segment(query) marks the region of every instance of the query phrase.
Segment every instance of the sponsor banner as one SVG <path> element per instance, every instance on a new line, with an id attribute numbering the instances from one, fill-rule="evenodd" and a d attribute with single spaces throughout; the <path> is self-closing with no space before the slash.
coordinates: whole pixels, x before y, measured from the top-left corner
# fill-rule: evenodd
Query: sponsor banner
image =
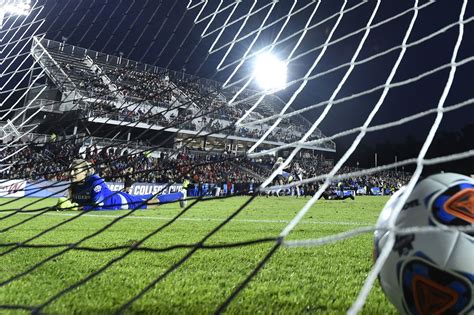
<path id="1" fill-rule="evenodd" d="M 61 182 L 40 180 L 38 181 L 28 181 L 26 185 L 26 189 L 23 190 L 24 195 L 10 195 L 7 197 L 17 197 L 22 196 L 43 198 L 48 197 L 58 198 L 66 196 L 70 182 Z M 130 194 L 134 195 L 155 194 L 166 194 L 181 191 L 183 185 L 177 184 L 168 186 L 166 183 L 136 183 L 131 186 Z M 112 191 L 122 191 L 124 187 L 124 183 L 118 182 L 105 182 Z M 25 188 L 24 183 L 22 188 Z"/>
<path id="2" fill-rule="evenodd" d="M 106 183 L 110 190 L 115 191 L 123 191 L 124 187 L 124 183 L 118 182 L 106 182 Z M 132 191 L 130 193 L 134 194 L 132 192 Z"/>
<path id="3" fill-rule="evenodd" d="M 220 193 L 221 189 L 218 185 L 214 184 L 210 184 L 204 183 L 201 186 L 201 190 L 199 190 L 199 186 L 196 184 L 190 184 L 190 185 L 187 190 L 188 194 L 188 196 L 193 197 L 203 196 L 212 195 L 212 194 L 215 189 L 215 188 L 219 187 L 219 191 Z M 225 190 L 224 192 L 227 193 L 227 185 L 223 186 Z"/>
<path id="4" fill-rule="evenodd" d="M 6 180 L 4 181 L 0 181 L 0 197 L 20 197 L 24 196 L 25 192 L 25 188 L 26 182 L 25 180 Z"/>
<path id="5" fill-rule="evenodd" d="M 379 187 L 372 187 L 371 190 L 372 195 L 382 195 L 382 192 Z"/>
<path id="6" fill-rule="evenodd" d="M 67 193 L 70 183 L 65 181 L 58 182 L 56 181 L 36 180 L 38 181 L 28 181 L 26 185 L 25 194 L 26 197 L 34 197 L 41 198 L 50 197 L 55 198 L 66 197 Z"/>
<path id="7" fill-rule="evenodd" d="M 357 190 L 357 194 L 360 195 L 366 195 L 367 193 L 367 188 L 365 187 L 359 187 Z"/>
<path id="8" fill-rule="evenodd" d="M 133 195 L 156 194 L 165 194 L 177 192 L 182 190 L 182 185 L 180 184 L 168 185 L 164 183 L 152 183 L 154 184 L 146 183 L 136 183 L 132 185 L 130 192 Z M 122 190 L 124 186 L 122 183 L 117 183 L 122 185 Z M 116 183 L 111 183 L 110 183 L 112 185 Z"/>
<path id="9" fill-rule="evenodd" d="M 344 190 L 344 196 L 348 196 L 353 195 L 351 196 L 356 196 L 356 191 L 354 190 Z"/>
<path id="10" fill-rule="evenodd" d="M 338 190 L 337 189 L 336 194 L 341 197 L 347 196 L 351 196 L 349 195 L 355 196 L 355 190 L 343 190 L 342 194 L 340 190 Z"/>

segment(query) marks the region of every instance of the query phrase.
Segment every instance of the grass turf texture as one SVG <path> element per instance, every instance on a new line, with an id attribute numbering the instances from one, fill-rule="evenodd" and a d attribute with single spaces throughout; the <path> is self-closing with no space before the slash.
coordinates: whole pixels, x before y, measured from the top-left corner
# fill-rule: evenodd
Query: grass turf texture
<path id="1" fill-rule="evenodd" d="M 229 306 L 226 313 L 311 313 L 338 314 L 345 313 L 355 299 L 372 265 L 372 233 L 320 247 L 304 248 L 280 248 L 260 272 Z M 255 267 L 274 244 L 265 243 L 243 247 L 222 249 L 200 249 L 179 268 L 171 273 L 128 308 L 128 313 L 194 313 L 212 313 L 233 291 Z M 84 284 L 48 304 L 42 312 L 58 314 L 111 314 L 188 253 L 190 249 L 181 248 L 165 252 L 133 252 Z M 123 211 L 90 212 L 78 217 L 82 212 L 50 212 L 34 217 L 38 212 L 10 214 L 7 210 L 18 209 L 35 201 L 39 202 L 24 209 L 38 209 L 56 204 L 57 199 L 41 200 L 26 198 L 10 203 L 12 199 L 0 199 L 0 244 L 23 242 L 62 222 L 70 221 L 26 243 L 29 244 L 56 244 L 75 243 L 96 232 L 127 212 Z M 0 287 L 0 305 L 19 305 L 36 306 L 44 303 L 59 292 L 87 276 L 126 251 L 122 249 L 104 252 L 69 250 L 23 276 Z M 275 198 L 258 197 L 229 223 L 204 243 L 209 245 L 251 240 L 267 237 L 276 237 L 307 200 L 287 197 Z M 287 239 L 307 239 L 330 235 L 362 226 L 373 225 L 388 198 L 384 197 L 360 197 L 353 201 L 318 201 Z M 142 247 L 163 248 L 179 244 L 192 244 L 199 241 L 246 201 L 246 197 L 199 202 L 178 220 L 144 242 Z M 108 248 L 112 246 L 131 245 L 166 223 L 181 211 L 176 203 L 138 212 L 116 222 L 103 232 L 80 243 L 82 247 Z M 12 246 L 0 248 L 0 284 L 34 265 L 67 248 L 16 248 Z M 362 310 L 366 314 L 396 314 L 395 310 L 385 298 L 377 283 Z M 22 314 L 26 311 L 0 310 L 4 313 Z"/>

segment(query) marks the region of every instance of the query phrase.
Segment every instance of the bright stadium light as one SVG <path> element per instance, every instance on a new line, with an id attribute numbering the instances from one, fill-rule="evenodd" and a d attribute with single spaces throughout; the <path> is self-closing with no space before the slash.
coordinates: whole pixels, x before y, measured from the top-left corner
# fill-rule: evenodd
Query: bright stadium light
<path id="1" fill-rule="evenodd" d="M 31 0 L 0 0 L 0 26 L 3 25 L 3 19 L 5 15 L 28 15 L 30 11 L 31 7 Z"/>
<path id="2" fill-rule="evenodd" d="M 267 91 L 274 92 L 285 88 L 287 77 L 287 67 L 286 63 L 280 60 L 275 56 L 268 53 L 264 53 L 257 57 L 254 71 L 254 75 L 258 83 L 263 89 Z"/>

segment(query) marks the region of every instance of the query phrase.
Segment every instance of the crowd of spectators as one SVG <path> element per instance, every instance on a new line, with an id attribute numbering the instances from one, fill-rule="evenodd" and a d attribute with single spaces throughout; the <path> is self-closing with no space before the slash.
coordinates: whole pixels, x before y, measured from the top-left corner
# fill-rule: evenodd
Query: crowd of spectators
<path id="1" fill-rule="evenodd" d="M 80 62 L 81 63 L 71 63 L 64 61 L 59 62 L 60 66 L 69 76 L 76 84 L 79 89 L 84 91 L 88 96 L 95 97 L 100 97 L 109 94 L 108 86 L 103 80 L 98 72 L 88 68 Z"/>
<path id="2" fill-rule="evenodd" d="M 113 67 L 107 66 L 104 74 L 113 82 L 124 96 L 148 101 L 154 104 L 167 104 L 171 102 L 171 91 L 169 88 L 169 77 L 165 75 L 156 73 L 136 71 L 133 66 L 121 67 Z"/>
<path id="3" fill-rule="evenodd" d="M 221 154 L 207 154 L 199 156 L 185 153 L 180 153 L 170 158 L 167 153 L 163 153 L 158 157 L 152 157 L 151 152 L 147 151 L 136 153 L 122 151 L 118 148 L 112 149 L 98 149 L 94 147 L 89 147 L 81 154 L 86 160 L 91 161 L 96 168 L 96 172 L 108 181 L 120 182 L 124 180 L 127 175 L 131 175 L 136 182 L 160 183 L 181 182 L 186 176 L 198 183 L 210 183 L 214 184 L 229 180 L 233 182 L 253 182 L 258 179 L 235 165 L 244 163 L 242 159 L 227 158 Z M 63 181 L 68 180 L 68 168 L 74 158 L 78 157 L 80 145 L 60 142 L 53 142 L 43 145 L 30 144 L 16 153 L 18 147 L 5 147 L 0 152 L 0 158 L 5 159 L 4 165 L 10 165 L 10 167 L 2 172 L 0 176 L 4 179 L 18 179 Z"/>
<path id="4" fill-rule="evenodd" d="M 3 147 L 0 148 L 0 158 L 3 162 L 3 170 L 0 174 L 1 179 L 28 179 L 33 180 L 42 179 L 58 181 L 64 181 L 69 180 L 68 172 L 68 168 L 79 149 L 81 145 L 73 142 L 62 143 L 56 142 L 50 142 L 42 145 L 33 144 Z"/>
<path id="5" fill-rule="evenodd" d="M 358 191 L 365 191 L 365 194 L 370 194 L 373 187 L 378 188 L 378 191 L 388 192 L 392 193 L 407 183 L 411 176 L 411 174 L 404 172 L 390 171 L 378 172 L 374 174 L 369 174 L 361 176 L 355 176 L 345 179 L 332 181 L 329 190 L 335 190 L 340 189 Z M 303 178 L 313 178 L 327 174 L 333 169 L 333 161 L 326 160 L 323 154 L 303 158 L 297 158 L 293 160 L 285 170 L 290 175 L 297 179 L 296 165 L 304 171 Z M 250 162 L 258 169 L 256 171 L 267 177 L 270 173 L 275 161 L 275 157 L 268 157 Z M 337 175 L 357 172 L 362 170 L 355 167 L 347 166 L 343 166 L 337 173 Z M 302 189 L 313 192 L 324 182 L 321 180 L 316 182 L 305 185 Z M 265 168 L 268 172 L 262 172 Z"/>
<path id="6" fill-rule="evenodd" d="M 269 156 L 257 159 L 250 159 L 225 152 L 214 153 L 182 150 L 177 154 L 170 155 L 164 151 L 158 155 L 149 151 L 143 151 L 139 153 L 128 152 L 118 148 L 99 149 L 95 147 L 89 147 L 81 153 L 85 159 L 91 161 L 96 168 L 96 172 L 109 182 L 123 182 L 126 177 L 132 177 L 135 182 L 161 183 L 180 182 L 186 179 L 199 186 L 204 184 L 215 185 L 222 185 L 231 184 L 246 187 L 257 184 L 270 175 L 276 158 Z M 82 143 L 58 141 L 47 143 L 43 145 L 31 144 L 16 152 L 20 147 L 4 147 L 0 152 L 0 158 L 5 160 L 4 165 L 10 165 L 0 175 L 4 179 L 16 179 L 68 181 L 68 168 L 74 158 L 78 157 Z M 352 177 L 339 182 L 333 182 L 331 186 L 354 190 L 365 187 L 368 193 L 374 187 L 395 190 L 405 184 L 409 178 L 409 174 L 400 172 L 386 171 L 381 173 Z M 332 161 L 327 161 L 322 154 L 305 158 L 299 158 L 293 161 L 285 171 L 292 174 L 296 163 L 304 170 L 304 178 L 310 178 L 329 173 L 332 168 Z M 305 190 L 314 192 L 320 183 L 315 183 L 304 186 Z M 339 173 L 349 173 L 357 170 L 351 167 L 343 167 Z"/>
<path id="7" fill-rule="evenodd" d="M 271 127 L 265 123 L 256 128 L 225 128 L 242 117 L 249 108 L 253 105 L 252 101 L 243 101 L 251 97 L 252 93 L 245 91 L 229 107 L 229 93 L 221 93 L 222 88 L 216 84 L 205 84 L 206 81 L 183 75 L 181 77 L 175 74 L 138 71 L 135 65 L 121 66 L 116 65 L 94 64 L 88 69 L 84 62 L 70 63 L 63 61 L 59 64 L 88 96 L 97 100 L 93 103 L 87 102 L 87 115 L 97 117 L 110 117 L 125 121 L 134 122 L 139 121 L 164 127 L 173 126 L 178 128 L 196 131 L 218 132 L 231 135 L 256 139 L 261 137 Z M 290 119 L 285 119 L 268 135 L 267 140 L 277 142 L 292 142 L 300 140 L 305 130 L 299 123 Z M 247 121 L 263 118 L 275 114 L 270 110 L 276 101 L 273 97 L 270 101 L 266 99 L 249 116 Z M 140 103 L 162 109 L 160 110 L 144 110 L 142 106 L 135 106 Z M 309 140 L 316 139 L 313 135 Z M 173 112 L 176 107 L 180 109 Z M 116 102 L 121 102 L 119 107 Z"/>

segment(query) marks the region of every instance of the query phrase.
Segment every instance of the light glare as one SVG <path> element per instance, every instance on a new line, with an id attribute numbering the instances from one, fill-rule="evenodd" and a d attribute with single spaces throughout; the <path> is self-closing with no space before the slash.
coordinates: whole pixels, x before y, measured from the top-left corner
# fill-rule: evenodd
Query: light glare
<path id="1" fill-rule="evenodd" d="M 287 67 L 286 63 L 280 60 L 275 56 L 268 53 L 258 56 L 255 65 L 254 75 L 259 85 L 265 90 L 270 92 L 274 92 L 285 88 L 287 77 Z"/>
<path id="2" fill-rule="evenodd" d="M 31 9 L 30 0 L 24 0 L 22 1 L 0 1 L 0 12 L 5 15 L 9 14 L 12 15 L 28 15 Z"/>

